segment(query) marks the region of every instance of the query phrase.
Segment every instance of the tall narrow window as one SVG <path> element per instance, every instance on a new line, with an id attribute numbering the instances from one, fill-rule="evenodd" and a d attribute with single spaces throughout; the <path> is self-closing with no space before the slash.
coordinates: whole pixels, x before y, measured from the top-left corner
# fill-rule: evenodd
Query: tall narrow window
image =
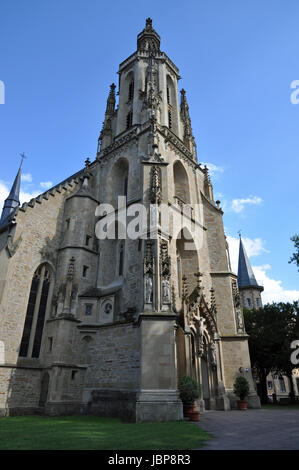
<path id="1" fill-rule="evenodd" d="M 133 114 L 131 110 L 127 115 L 126 124 L 126 128 L 128 129 L 133 126 L 132 125 Z"/>
<path id="2" fill-rule="evenodd" d="M 82 275 L 83 277 L 87 277 L 87 275 L 89 267 L 84 265 L 83 264 L 83 268 Z"/>
<path id="3" fill-rule="evenodd" d="M 30 356 L 37 359 L 39 357 L 43 331 L 47 307 L 51 281 L 51 274 L 46 265 L 43 265 L 38 268 L 34 274 L 31 285 L 23 333 L 20 347 L 19 356 L 24 357 Z"/>
<path id="4" fill-rule="evenodd" d="M 134 95 L 134 81 L 132 80 L 129 85 L 129 89 L 128 98 L 130 100 L 132 100 Z"/>
<path id="5" fill-rule="evenodd" d="M 170 93 L 168 85 L 167 88 L 167 103 L 170 104 Z"/>
<path id="6" fill-rule="evenodd" d="M 36 329 L 35 333 L 32 353 L 32 357 L 37 358 L 39 357 L 43 330 L 46 311 L 48 297 L 50 282 L 50 274 L 48 270 L 44 270 L 44 275 L 41 294 L 37 320 Z"/>
<path id="7" fill-rule="evenodd" d="M 170 109 L 168 112 L 168 119 L 169 129 L 173 128 L 172 127 L 172 117 Z"/>
<path id="8" fill-rule="evenodd" d="M 286 388 L 284 378 L 282 377 L 279 378 L 280 387 L 280 391 L 282 392 L 286 392 Z"/>
<path id="9" fill-rule="evenodd" d="M 124 245 L 122 242 L 120 246 L 119 257 L 119 275 L 120 277 L 123 273 L 124 257 Z"/>
<path id="10" fill-rule="evenodd" d="M 124 180 L 124 196 L 128 197 L 127 196 L 128 190 L 128 177 L 126 176 Z"/>

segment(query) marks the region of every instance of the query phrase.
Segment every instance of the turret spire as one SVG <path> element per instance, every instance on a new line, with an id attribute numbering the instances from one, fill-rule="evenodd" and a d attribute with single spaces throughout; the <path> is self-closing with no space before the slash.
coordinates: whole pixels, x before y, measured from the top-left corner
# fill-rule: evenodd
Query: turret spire
<path id="1" fill-rule="evenodd" d="M 22 168 L 23 158 L 25 158 L 25 154 L 21 154 L 22 159 L 20 165 L 18 172 L 16 176 L 10 192 L 4 203 L 4 204 L 0 221 L 0 225 L 2 225 L 5 220 L 14 212 L 15 208 L 19 206 L 20 204 L 19 196 L 20 194 L 21 172 Z"/>
<path id="2" fill-rule="evenodd" d="M 192 132 L 191 121 L 189 113 L 189 108 L 186 96 L 186 92 L 183 88 L 181 91 L 181 98 L 180 111 L 181 119 L 183 123 L 184 127 L 184 135 L 183 137 L 184 143 L 190 152 L 192 152 L 196 158 L 196 153 L 195 140 Z"/>
<path id="3" fill-rule="evenodd" d="M 108 98 L 106 107 L 105 116 L 101 133 L 99 137 L 98 148 L 98 154 L 100 150 L 109 145 L 112 141 L 112 118 L 115 111 L 115 102 L 116 104 L 115 91 L 116 86 L 113 82 L 110 86 L 110 90 Z"/>
<path id="4" fill-rule="evenodd" d="M 252 287 L 250 286 L 258 287 L 258 285 L 249 260 L 244 246 L 242 240 L 240 232 L 239 234 L 240 240 L 239 249 L 238 272 L 238 284 L 239 288 L 242 287 Z"/>
<path id="5" fill-rule="evenodd" d="M 137 49 L 140 50 L 148 50 L 159 51 L 160 49 L 160 37 L 154 29 L 153 30 L 152 23 L 152 19 L 147 17 L 146 21 L 146 25 L 142 32 L 137 36 Z"/>

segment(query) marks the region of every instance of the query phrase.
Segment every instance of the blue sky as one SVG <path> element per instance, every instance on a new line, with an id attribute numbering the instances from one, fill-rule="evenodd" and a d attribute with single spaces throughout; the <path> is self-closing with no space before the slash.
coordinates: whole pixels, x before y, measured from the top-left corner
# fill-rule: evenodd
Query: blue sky
<path id="1" fill-rule="evenodd" d="M 296 267 L 287 263 L 294 247 L 289 237 L 298 231 L 298 204 L 299 105 L 290 103 L 291 82 L 299 78 L 298 43 L 299 2 L 295 0 L 225 0 L 152 1 L 145 3 L 139 1 L 59 0 L 1 0 L 0 33 L 0 80 L 5 83 L 5 104 L 0 106 L 0 204 L 16 173 L 19 162 L 19 153 L 24 151 L 28 157 L 23 166 L 25 177 L 22 184 L 23 200 L 44 191 L 48 184 L 58 182 L 81 168 L 86 157 L 94 159 L 110 83 L 118 81 L 118 64 L 136 50 L 136 35 L 143 29 L 146 17 L 152 17 L 154 27 L 162 38 L 161 47 L 178 66 L 182 77 L 180 86 L 186 88 L 194 134 L 198 145 L 199 162 L 211 163 L 214 191 L 225 211 L 224 224 L 231 246 L 233 263 L 237 253 L 237 231 L 241 229 L 257 277 L 265 283 L 266 300 L 283 300 L 299 298 L 298 273 Z"/>

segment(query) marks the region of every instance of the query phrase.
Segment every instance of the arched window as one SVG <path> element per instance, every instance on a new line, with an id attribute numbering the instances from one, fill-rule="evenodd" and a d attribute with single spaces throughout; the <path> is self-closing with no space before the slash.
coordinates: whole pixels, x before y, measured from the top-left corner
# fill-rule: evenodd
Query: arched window
<path id="1" fill-rule="evenodd" d="M 24 327 L 23 334 L 20 347 L 19 356 L 24 357 L 30 357 L 37 358 L 39 357 L 45 318 L 48 304 L 50 287 L 52 276 L 49 268 L 46 264 L 42 264 L 35 272 L 32 280 Z"/>
<path id="2" fill-rule="evenodd" d="M 128 98 L 129 100 L 133 100 L 134 92 L 134 80 L 132 80 L 129 84 Z"/>
<path id="3" fill-rule="evenodd" d="M 182 277 L 185 276 L 188 288 L 188 293 L 191 294 L 193 290 L 196 286 L 196 277 L 193 275 L 198 272 L 199 266 L 199 260 L 198 255 L 194 241 L 188 229 L 185 226 L 180 232 L 177 237 L 176 243 L 177 257 L 177 282 L 179 295 L 182 295 L 183 286 L 182 285 Z"/>
<path id="4" fill-rule="evenodd" d="M 190 199 L 189 182 L 187 174 L 185 169 L 183 165 L 180 161 L 176 161 L 174 164 L 173 168 L 174 176 L 174 192 L 175 192 L 174 196 L 178 198 L 182 202 L 186 204 L 190 204 Z"/>
<path id="5" fill-rule="evenodd" d="M 107 185 L 105 202 L 112 204 L 116 210 L 118 206 L 118 196 L 128 196 L 129 180 L 129 164 L 128 160 L 124 158 L 120 158 L 113 166 L 107 178 L 107 182 L 109 180 L 110 184 Z"/>
<path id="6" fill-rule="evenodd" d="M 122 242 L 120 243 L 119 254 L 119 273 L 118 271 L 119 276 L 123 275 L 124 259 L 124 242 Z"/>
<path id="7" fill-rule="evenodd" d="M 130 129 L 128 128 L 132 127 L 133 116 L 133 112 L 131 111 L 127 114 L 126 123 L 126 129 Z"/>

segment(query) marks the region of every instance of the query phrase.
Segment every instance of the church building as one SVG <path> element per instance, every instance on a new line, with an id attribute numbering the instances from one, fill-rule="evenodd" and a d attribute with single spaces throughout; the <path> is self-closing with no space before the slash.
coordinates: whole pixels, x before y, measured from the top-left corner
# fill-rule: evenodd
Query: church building
<path id="1" fill-rule="evenodd" d="M 248 406 L 255 409 L 260 406 L 252 377 L 247 335 L 244 326 L 241 301 L 246 286 L 238 285 L 237 276 L 231 271 L 228 246 L 223 227 L 223 213 L 219 201 L 215 201 L 207 167 L 199 163 L 191 125 L 186 92 L 178 89 L 180 75 L 177 67 L 160 47 L 160 38 L 148 17 L 145 27 L 137 37 L 137 50 L 119 65 L 119 84 L 110 86 L 103 126 L 99 136 L 95 157 L 76 173 L 27 203 L 19 203 L 21 166 L 4 206 L 0 223 L 0 343 L 2 347 L 0 366 L 0 415 L 44 413 L 51 415 L 78 413 L 120 417 L 133 421 L 182 420 L 182 406 L 178 390 L 178 380 L 185 375 L 195 378 L 201 384 L 200 409 L 228 410 L 237 406 L 232 387 L 237 376 L 243 374 L 250 383 Z"/>

